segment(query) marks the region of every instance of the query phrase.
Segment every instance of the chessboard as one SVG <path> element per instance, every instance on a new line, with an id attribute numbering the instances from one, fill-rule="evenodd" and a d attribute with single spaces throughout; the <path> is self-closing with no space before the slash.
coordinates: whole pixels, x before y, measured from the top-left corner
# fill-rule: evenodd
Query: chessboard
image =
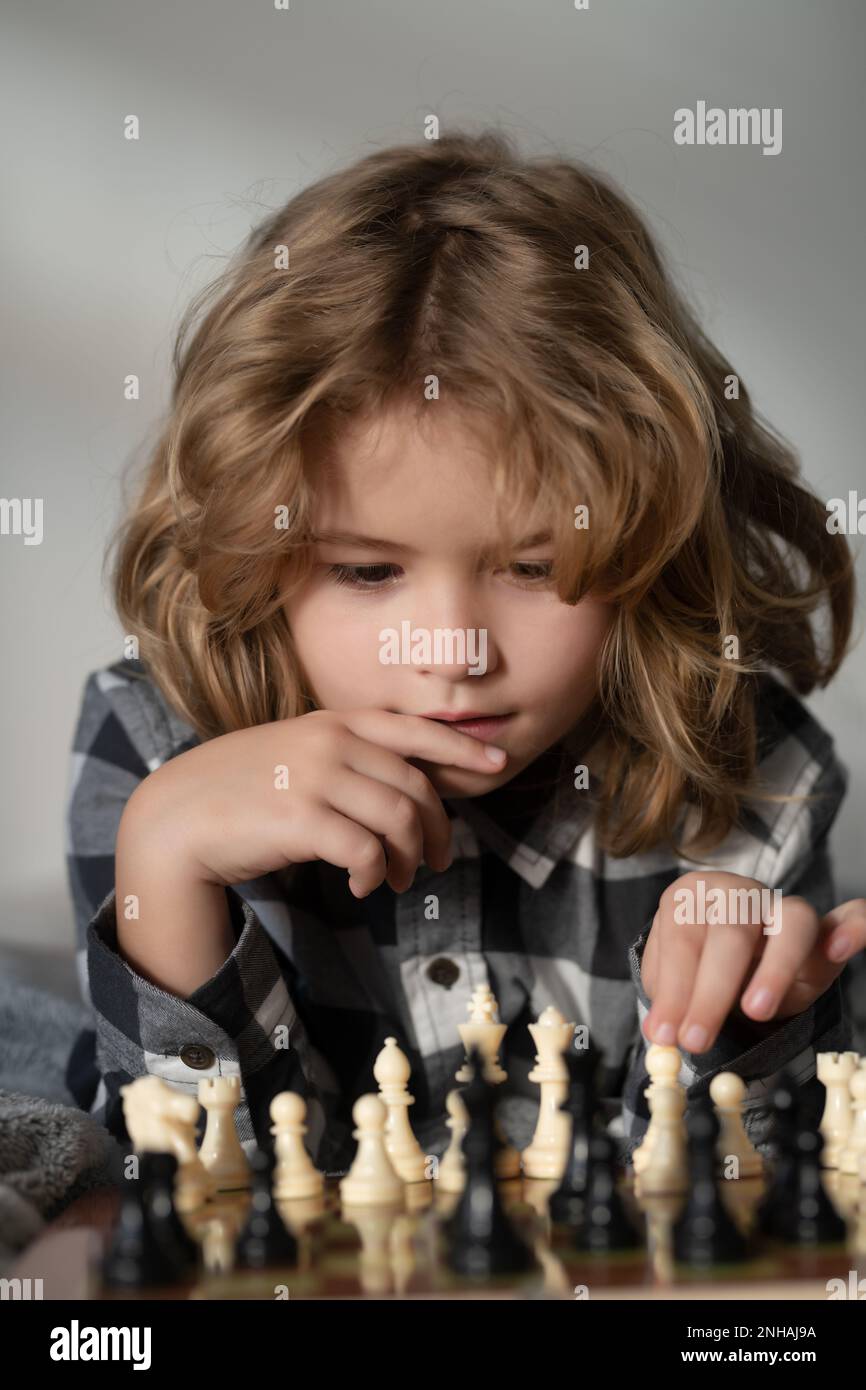
<path id="1" fill-rule="evenodd" d="M 235 1126 L 241 1083 L 237 1076 L 202 1077 L 195 1097 L 149 1074 L 122 1087 L 125 1123 L 132 1145 L 120 1186 L 77 1203 L 29 1249 L 12 1276 L 41 1281 L 41 1297 L 106 1300 L 281 1300 L 390 1298 L 649 1299 L 859 1299 L 866 1288 L 866 1061 L 853 1052 L 818 1054 L 818 1074 L 827 1096 L 819 1128 L 794 1077 L 782 1072 L 773 1089 L 774 1154 L 760 1153 L 744 1127 L 745 1082 L 732 1072 L 715 1075 L 706 1094 L 687 1100 L 678 1049 L 654 1045 L 647 1050 L 649 1128 L 625 1166 L 602 1119 L 595 1088 L 598 1058 L 592 1045 L 572 1046 L 574 1028 L 550 1005 L 530 1029 L 537 1048 L 538 1118 L 532 1141 L 518 1152 L 501 1127 L 497 1095 L 506 1076 L 497 1059 L 504 1030 L 490 988 L 480 987 L 460 1033 L 467 1054 L 446 1101 L 451 1141 L 443 1156 L 424 1154 L 410 1123 L 410 1063 L 393 1037 L 386 1039 L 372 1072 L 380 1091 L 361 1095 L 352 1106 L 356 1152 L 347 1173 L 318 1172 L 306 1144 L 306 1101 L 293 1091 L 281 1092 L 270 1101 L 270 1142 L 244 1149 Z M 197 1140 L 201 1108 L 208 1114 L 203 1136 Z"/>
<path id="2" fill-rule="evenodd" d="M 824 1188 L 848 1227 L 848 1242 L 807 1248 L 756 1239 L 749 1259 L 698 1271 L 676 1262 L 671 1233 L 688 1196 L 636 1196 L 631 1173 L 623 1171 L 618 1189 L 641 1237 L 639 1247 L 629 1251 L 593 1254 L 577 1248 L 568 1229 L 551 1222 L 547 1205 L 557 1182 L 523 1178 L 498 1182 L 498 1192 L 508 1218 L 529 1245 L 535 1262 L 521 1274 L 476 1279 L 455 1273 L 447 1264 L 447 1222 L 460 1196 L 437 1191 L 435 1181 L 409 1185 L 402 1206 L 341 1209 L 338 1178 L 328 1179 L 321 1197 L 276 1203 L 280 1216 L 297 1240 L 297 1257 L 289 1266 L 255 1270 L 233 1267 L 230 1253 L 250 1211 L 250 1191 L 225 1192 L 182 1218 L 202 1254 L 198 1272 L 167 1284 L 129 1292 L 104 1286 L 101 1262 L 116 1229 L 122 1194 L 118 1187 L 81 1197 L 44 1231 L 10 1273 L 19 1279 L 42 1279 L 45 1299 L 133 1301 L 148 1300 L 532 1299 L 571 1300 L 828 1300 L 833 1289 L 846 1290 L 866 1276 L 866 1234 L 859 1179 L 831 1171 L 824 1173 Z M 754 1218 L 767 1184 L 763 1177 L 720 1183 L 723 1200 L 741 1231 L 754 1237 Z"/>

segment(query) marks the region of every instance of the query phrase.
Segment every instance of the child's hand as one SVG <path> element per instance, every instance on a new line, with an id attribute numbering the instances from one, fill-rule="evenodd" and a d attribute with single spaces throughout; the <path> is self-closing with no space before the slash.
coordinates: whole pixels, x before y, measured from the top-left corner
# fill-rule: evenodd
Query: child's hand
<path id="1" fill-rule="evenodd" d="M 348 711 L 320 711 L 235 732 L 205 742 L 162 765 L 138 787 L 124 812 L 124 843 L 143 840 L 151 862 L 161 853 L 175 873 L 222 885 L 237 884 L 296 863 L 320 859 L 349 870 L 351 891 L 362 898 L 386 880 L 396 892 L 409 888 L 421 858 L 439 872 L 450 864 L 451 823 L 426 774 L 406 760 L 411 758 L 494 774 L 503 768 L 505 759 L 491 760 L 490 746 L 433 720 L 372 709 Z M 279 785 L 278 768 L 287 768 L 287 785 Z"/>
<path id="2" fill-rule="evenodd" d="M 781 897 L 778 914 L 772 916 L 774 895 L 756 880 L 725 872 L 710 873 L 690 872 L 675 881 L 664 891 L 644 949 L 641 979 L 653 1006 L 643 1022 L 643 1033 L 654 1043 L 679 1046 L 692 1053 L 705 1052 L 713 1043 L 723 1022 L 735 1004 L 751 1019 L 762 1022 L 799 1014 L 830 987 L 849 957 L 866 946 L 866 900 L 845 902 L 821 919 L 804 898 Z M 761 920 L 760 898 L 731 897 L 731 890 L 763 890 L 771 914 Z M 717 914 L 711 894 L 721 888 L 725 899 L 716 895 L 715 903 L 751 905 L 751 910 Z M 699 921 L 701 901 L 705 902 L 709 925 Z M 739 998 L 745 981 L 749 986 Z"/>

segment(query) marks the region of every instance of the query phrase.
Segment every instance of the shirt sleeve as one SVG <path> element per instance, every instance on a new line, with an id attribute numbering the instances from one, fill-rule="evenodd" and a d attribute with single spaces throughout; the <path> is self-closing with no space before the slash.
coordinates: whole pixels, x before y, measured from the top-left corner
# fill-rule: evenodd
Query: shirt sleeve
<path id="1" fill-rule="evenodd" d="M 111 672 L 93 672 L 85 682 L 73 739 L 66 809 L 66 855 L 67 875 L 75 919 L 76 960 L 80 993 L 86 1006 L 91 1007 L 88 977 L 87 941 L 88 927 L 100 904 L 114 887 L 116 838 L 124 807 L 137 786 L 149 775 L 148 755 L 151 751 L 119 717 L 116 705 L 109 699 L 108 690 L 128 684 Z"/>
<path id="2" fill-rule="evenodd" d="M 90 1011 L 91 1024 L 74 1042 L 68 1065 L 69 1084 L 76 1099 L 123 1142 L 128 1142 L 119 1088 L 137 1077 L 151 1074 L 195 1095 L 201 1078 L 223 1074 L 240 1075 L 243 1100 L 235 1115 L 242 1144 L 270 1143 L 269 1103 L 280 1090 L 295 1090 L 308 1101 L 306 1146 L 322 1171 L 340 1170 L 352 1145 L 347 1125 L 333 1116 L 337 1088 L 329 1064 L 310 1044 L 289 992 L 290 963 L 281 956 L 255 913 L 234 888 L 226 891 L 236 940 L 233 951 L 216 974 L 186 999 L 171 995 L 138 975 L 118 951 L 114 893 L 116 836 L 125 805 L 139 783 L 168 756 L 181 750 L 158 725 L 158 711 L 150 706 L 131 677 L 113 668 L 91 674 L 85 685 L 74 736 L 67 810 L 67 869 L 76 922 L 76 953 L 81 994 Z"/>
<path id="3" fill-rule="evenodd" d="M 751 1140 L 759 1147 L 767 1143 L 772 1122 L 771 1097 L 777 1074 L 788 1068 L 799 1082 L 804 1103 L 819 1120 L 825 1092 L 816 1075 L 816 1052 L 849 1049 L 852 1045 L 850 1022 L 846 1016 L 840 977 L 802 1013 L 784 1020 L 752 1021 L 736 1007 L 727 1017 L 711 1050 L 696 1055 L 682 1051 L 681 1082 L 687 1087 L 687 1100 L 706 1093 L 715 1074 L 734 1070 L 747 1084 L 743 1122 Z M 822 916 L 836 904 L 828 835 L 847 788 L 847 774 L 829 748 L 818 767 L 799 780 L 809 800 L 784 804 L 773 828 L 773 836 L 762 850 L 752 875 L 769 888 L 777 888 L 786 896 L 801 896 Z M 638 1031 L 623 1089 L 623 1130 L 629 1152 L 640 1143 L 648 1123 L 646 1052 L 649 1045 L 641 1028 L 651 1004 L 640 979 L 643 953 L 652 923 L 647 925 L 629 951 L 629 965 L 638 1000 Z M 731 872 L 745 872 L 744 868 L 731 865 Z"/>
<path id="4" fill-rule="evenodd" d="M 107 896 L 89 926 L 87 939 L 90 987 L 96 1026 L 96 1055 L 102 1079 L 102 1102 L 97 1116 L 121 1141 L 128 1138 L 123 1120 L 121 1087 L 136 1077 L 155 1074 L 174 1087 L 197 1096 L 199 1080 L 210 1076 L 237 1075 L 241 1082 L 241 1101 L 234 1115 L 240 1140 L 245 1146 L 269 1144 L 270 1103 L 279 1092 L 292 1089 L 307 1101 L 307 1147 L 318 1167 L 325 1172 L 342 1171 L 350 1138 L 346 1126 L 334 1118 L 339 1091 L 329 1064 L 311 1045 L 294 1004 L 275 948 L 252 908 L 231 888 L 227 895 L 236 941 L 233 951 L 213 977 L 185 998 L 170 994 L 139 975 L 118 952 L 114 891 Z"/>

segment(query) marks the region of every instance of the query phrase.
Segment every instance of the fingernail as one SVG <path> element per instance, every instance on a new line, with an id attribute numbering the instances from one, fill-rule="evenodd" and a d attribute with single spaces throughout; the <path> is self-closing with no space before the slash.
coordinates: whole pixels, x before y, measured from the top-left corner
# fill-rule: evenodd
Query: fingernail
<path id="1" fill-rule="evenodd" d="M 850 940 L 844 936 L 836 937 L 829 949 L 828 954 L 829 958 L 835 961 L 840 961 L 846 957 L 850 949 Z"/>
<path id="2" fill-rule="evenodd" d="M 764 987 L 758 990 L 747 999 L 746 1006 L 750 1012 L 757 1014 L 772 1014 L 774 1003 L 774 998 L 772 993 L 768 988 Z"/>
<path id="3" fill-rule="evenodd" d="M 676 1028 L 672 1023 L 664 1022 L 654 1029 L 653 1038 L 656 1043 L 662 1045 L 671 1045 L 675 1042 L 676 1036 Z"/>
<path id="4" fill-rule="evenodd" d="M 690 1026 L 685 1035 L 684 1040 L 684 1048 L 688 1051 L 697 1053 L 702 1051 L 705 1047 L 708 1040 L 708 1033 L 706 1029 L 699 1025 L 695 1024 Z"/>
<path id="5" fill-rule="evenodd" d="M 489 760 L 495 763 L 500 764 L 504 762 L 507 756 L 506 750 L 490 744 L 485 745 L 485 753 Z"/>

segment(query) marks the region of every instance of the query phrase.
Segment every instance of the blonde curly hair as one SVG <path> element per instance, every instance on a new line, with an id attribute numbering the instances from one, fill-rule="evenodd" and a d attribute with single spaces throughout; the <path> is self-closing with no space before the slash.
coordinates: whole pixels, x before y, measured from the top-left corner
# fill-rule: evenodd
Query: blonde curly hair
<path id="1" fill-rule="evenodd" d="M 599 588 L 617 606 L 599 666 L 608 753 L 598 815 L 599 842 L 615 855 L 634 854 L 673 837 L 685 802 L 700 810 L 687 852 L 716 844 L 734 824 L 744 797 L 756 794 L 756 691 L 761 672 L 775 667 L 800 694 L 831 680 L 849 644 L 854 603 L 853 566 L 846 539 L 827 532 L 825 506 L 802 484 L 794 451 L 757 418 L 745 387 L 728 399 L 733 367 L 705 336 L 675 288 L 644 222 L 606 176 L 562 158 L 523 159 L 504 135 L 494 130 L 384 149 L 308 187 L 258 226 L 219 278 L 191 302 L 176 337 L 173 398 L 139 493 L 114 539 L 113 591 L 117 610 L 151 678 L 202 739 L 302 713 L 311 707 L 284 612 L 287 597 L 308 572 L 317 461 L 349 419 L 415 402 L 419 424 L 431 409 L 423 386 L 432 376 L 489 450 L 503 554 L 510 528 L 529 505 L 550 515 L 556 592 L 568 604 Z M 830 612 L 826 648 L 821 652 L 810 615 L 825 602 Z M 748 659 L 731 660 L 723 641 L 732 634 Z M 591 525 L 575 530 L 574 506 L 586 504 Z M 587 269 L 576 269 L 577 247 L 587 248 Z"/>

